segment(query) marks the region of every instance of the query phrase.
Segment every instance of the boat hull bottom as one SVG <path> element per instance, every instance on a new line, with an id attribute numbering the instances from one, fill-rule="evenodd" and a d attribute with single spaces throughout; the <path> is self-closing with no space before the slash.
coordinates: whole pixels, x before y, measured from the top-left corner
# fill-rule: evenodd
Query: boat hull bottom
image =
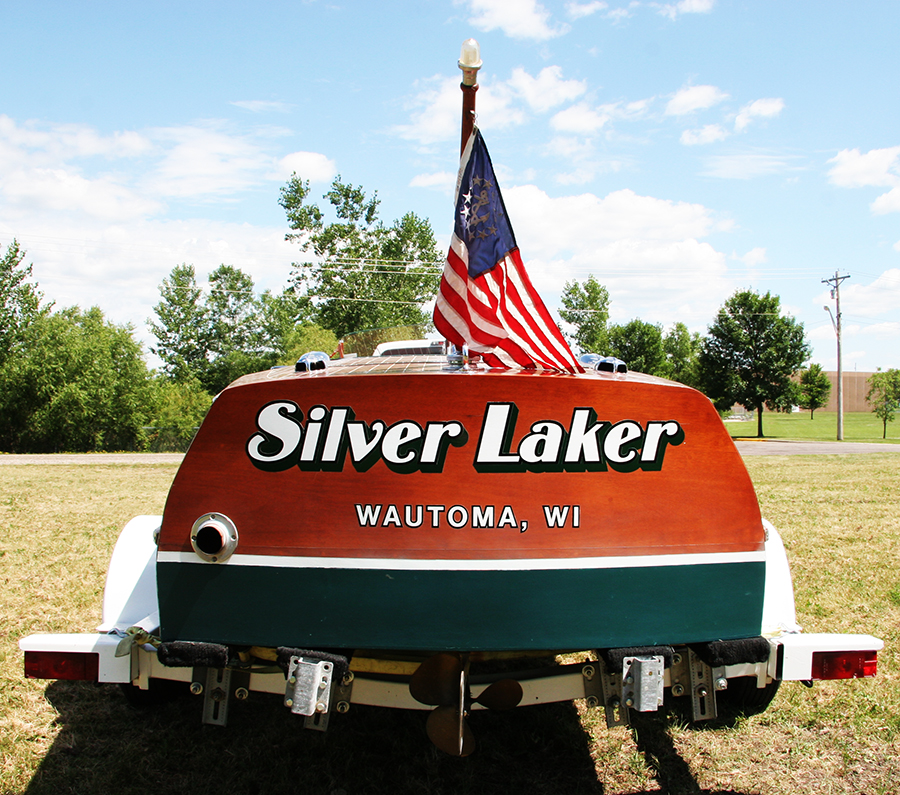
<path id="1" fill-rule="evenodd" d="M 611 568 L 520 570 L 408 570 L 219 565 L 158 562 L 157 569 L 163 640 L 194 640 L 238 645 L 431 650 L 507 650 L 608 648 L 689 643 L 759 636 L 766 564 L 757 562 Z"/>

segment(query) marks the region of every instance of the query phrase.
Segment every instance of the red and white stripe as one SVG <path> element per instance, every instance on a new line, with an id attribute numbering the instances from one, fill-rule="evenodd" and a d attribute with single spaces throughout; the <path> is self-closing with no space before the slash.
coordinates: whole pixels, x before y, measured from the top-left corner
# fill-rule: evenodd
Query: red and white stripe
<path id="1" fill-rule="evenodd" d="M 481 355 L 486 363 L 494 367 L 523 368 L 572 372 L 583 372 L 525 271 L 518 248 L 512 249 L 496 267 L 472 280 L 468 274 L 468 250 L 454 233 L 434 310 L 435 327 L 444 337 L 458 346 L 467 345 L 470 351 Z"/>

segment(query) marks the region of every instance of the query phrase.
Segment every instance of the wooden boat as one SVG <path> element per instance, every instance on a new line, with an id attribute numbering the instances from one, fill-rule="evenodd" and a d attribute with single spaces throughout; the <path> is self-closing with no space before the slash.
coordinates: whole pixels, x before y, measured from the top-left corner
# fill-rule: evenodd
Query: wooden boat
<path id="1" fill-rule="evenodd" d="M 516 650 L 601 648 L 701 642 L 758 636 L 761 630 L 765 576 L 765 534 L 754 490 L 740 456 L 708 398 L 683 385 L 635 373 L 558 373 L 449 368 L 441 356 L 345 359 L 305 373 L 287 367 L 241 378 L 218 396 L 173 482 L 162 520 L 157 567 L 162 639 L 262 646 L 444 650 Z"/>

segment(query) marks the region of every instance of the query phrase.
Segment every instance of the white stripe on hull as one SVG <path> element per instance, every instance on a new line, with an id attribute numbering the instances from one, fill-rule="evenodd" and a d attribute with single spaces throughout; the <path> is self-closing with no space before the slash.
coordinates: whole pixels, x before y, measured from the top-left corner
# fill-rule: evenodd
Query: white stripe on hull
<path id="1" fill-rule="evenodd" d="M 575 558 L 505 559 L 480 559 L 474 560 L 452 559 L 366 558 L 356 558 L 235 554 L 221 563 L 207 563 L 192 552 L 159 552 L 156 559 L 160 563 L 188 563 L 253 567 L 339 569 L 414 571 L 503 571 L 609 569 L 766 562 L 765 551 L 726 553 L 695 553 L 664 555 L 641 555 Z"/>

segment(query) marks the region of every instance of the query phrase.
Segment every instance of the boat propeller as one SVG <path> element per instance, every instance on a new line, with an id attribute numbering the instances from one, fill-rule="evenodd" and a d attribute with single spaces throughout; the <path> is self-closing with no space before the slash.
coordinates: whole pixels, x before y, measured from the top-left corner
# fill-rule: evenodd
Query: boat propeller
<path id="1" fill-rule="evenodd" d="M 476 703 L 493 710 L 505 710 L 513 708 L 519 704 L 524 694 L 520 683 L 512 679 L 505 679 L 494 682 L 473 699 L 469 689 L 469 661 L 467 653 L 441 652 L 425 660 L 412 675 L 409 685 L 410 694 L 420 703 L 437 706 L 429 715 L 426 725 L 426 731 L 433 744 L 449 755 L 462 757 L 471 754 L 475 747 L 474 737 L 465 719 L 471 704 Z"/>

